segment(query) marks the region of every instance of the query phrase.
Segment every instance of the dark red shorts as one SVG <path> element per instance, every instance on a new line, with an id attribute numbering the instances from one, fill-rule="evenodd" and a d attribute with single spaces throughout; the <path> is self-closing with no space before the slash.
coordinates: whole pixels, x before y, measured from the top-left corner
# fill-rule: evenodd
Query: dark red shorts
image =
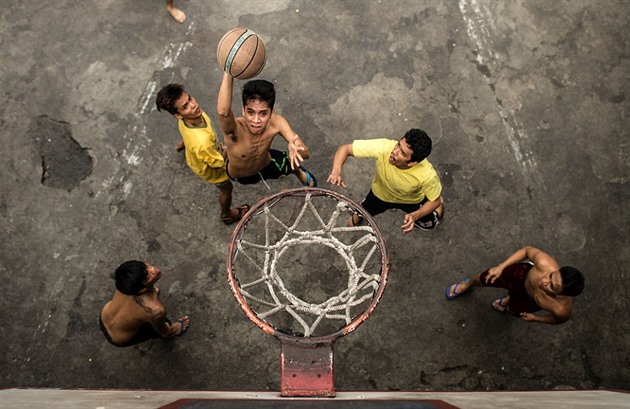
<path id="1" fill-rule="evenodd" d="M 508 290 L 509 300 L 508 307 L 508 311 L 516 315 L 525 312 L 531 313 L 541 310 L 536 302 L 527 292 L 525 286 L 525 281 L 528 273 L 532 266 L 530 263 L 519 263 L 508 266 L 504 269 L 500 277 L 495 280 L 494 283 L 486 283 L 486 279 L 488 275 L 488 270 L 482 273 L 480 279 L 483 286 L 503 288 Z"/>

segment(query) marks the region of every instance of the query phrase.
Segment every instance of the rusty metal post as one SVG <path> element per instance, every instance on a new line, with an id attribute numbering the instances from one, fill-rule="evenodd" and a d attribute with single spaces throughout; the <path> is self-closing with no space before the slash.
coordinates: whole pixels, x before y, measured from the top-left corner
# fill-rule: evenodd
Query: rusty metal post
<path id="1" fill-rule="evenodd" d="M 333 365 L 333 342 L 313 345 L 302 345 L 295 343 L 281 341 L 282 348 L 281 353 L 281 396 L 288 397 L 335 397 Z"/>

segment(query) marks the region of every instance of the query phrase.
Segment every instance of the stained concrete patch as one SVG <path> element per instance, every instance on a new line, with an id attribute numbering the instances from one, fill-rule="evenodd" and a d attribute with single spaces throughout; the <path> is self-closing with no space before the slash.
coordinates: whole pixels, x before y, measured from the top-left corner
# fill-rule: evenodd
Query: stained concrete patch
<path id="1" fill-rule="evenodd" d="M 34 136 L 35 140 L 39 145 L 39 152 L 42 163 L 42 174 L 41 181 L 43 185 L 53 188 L 71 190 L 77 187 L 81 181 L 91 174 L 93 161 L 86 148 L 82 148 L 72 137 L 70 125 L 64 122 L 55 120 L 45 115 L 34 118 L 29 134 Z"/>

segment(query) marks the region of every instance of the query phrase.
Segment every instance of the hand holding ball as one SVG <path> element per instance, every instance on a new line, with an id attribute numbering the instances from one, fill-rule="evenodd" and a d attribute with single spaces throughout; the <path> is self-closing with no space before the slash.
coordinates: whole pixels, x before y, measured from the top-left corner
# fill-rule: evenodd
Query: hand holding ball
<path id="1" fill-rule="evenodd" d="M 233 77 L 239 79 L 248 79 L 257 75 L 263 70 L 266 62 L 266 50 L 264 42 L 257 34 L 250 30 L 245 28 L 234 28 L 226 33 L 219 42 L 217 49 L 217 59 L 221 69 Z"/>

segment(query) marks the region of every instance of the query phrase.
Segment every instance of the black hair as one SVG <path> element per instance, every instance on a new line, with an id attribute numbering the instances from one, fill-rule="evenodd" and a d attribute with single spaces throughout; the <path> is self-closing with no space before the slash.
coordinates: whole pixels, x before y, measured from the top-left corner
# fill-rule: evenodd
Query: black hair
<path id="1" fill-rule="evenodd" d="M 582 273 L 577 269 L 569 266 L 564 266 L 559 269 L 563 284 L 562 295 L 574 297 L 582 293 L 584 286 L 584 277 Z"/>
<path id="2" fill-rule="evenodd" d="M 143 288 L 145 287 L 144 282 L 148 275 L 146 263 L 135 260 L 130 260 L 121 264 L 115 271 L 114 276 L 117 290 L 126 295 L 138 295 Z"/>
<path id="3" fill-rule="evenodd" d="M 272 111 L 275 103 L 275 88 L 274 84 L 266 80 L 253 80 L 248 82 L 243 86 L 242 97 L 243 107 L 250 101 L 255 100 L 259 100 L 268 104 L 268 105 Z"/>
<path id="4" fill-rule="evenodd" d="M 174 115 L 178 113 L 178 111 L 175 105 L 177 101 L 182 95 L 186 91 L 183 85 L 175 83 L 171 83 L 163 87 L 158 93 L 156 97 L 156 104 L 158 111 L 165 110 L 171 114 Z"/>
<path id="5" fill-rule="evenodd" d="M 412 151 L 411 160 L 413 162 L 420 162 L 430 155 L 432 148 L 432 141 L 425 131 L 418 129 L 410 129 L 404 136 L 405 139 Z"/>

